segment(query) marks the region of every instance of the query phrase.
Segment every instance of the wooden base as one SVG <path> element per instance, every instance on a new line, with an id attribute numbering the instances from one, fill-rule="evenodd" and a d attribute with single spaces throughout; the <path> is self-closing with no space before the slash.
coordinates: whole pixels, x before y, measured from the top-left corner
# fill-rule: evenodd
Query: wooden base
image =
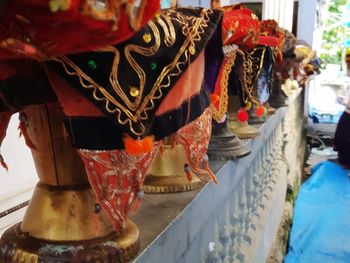
<path id="1" fill-rule="evenodd" d="M 144 193 L 171 193 L 180 192 L 191 191 L 199 187 L 203 184 L 200 179 L 194 176 L 191 182 L 184 176 L 156 176 L 148 175 L 145 180 L 143 187 Z"/>
<path id="2" fill-rule="evenodd" d="M 62 113 L 58 104 L 26 107 L 22 113 L 26 128 L 26 135 L 33 145 L 32 154 L 40 181 L 37 185 L 28 207 L 22 223 L 16 225 L 6 231 L 0 239 L 0 263 L 20 263 L 55 262 L 65 263 L 76 262 L 126 262 L 135 256 L 139 248 L 139 232 L 135 224 L 128 220 L 124 233 L 116 233 L 113 222 L 101 208 L 96 203 L 96 197 L 88 182 L 83 163 L 76 151 L 66 140 L 62 120 Z"/>
<path id="3" fill-rule="evenodd" d="M 246 122 L 232 121 L 228 121 L 230 122 L 228 124 L 233 133 L 234 132 L 240 139 L 249 139 L 254 138 L 260 135 L 260 134 L 259 130 L 254 127 L 250 125 Z"/>
<path id="4" fill-rule="evenodd" d="M 50 262 L 59 262 L 63 263 L 76 262 L 126 262 L 132 259 L 137 253 L 139 249 L 139 232 L 135 224 L 129 220 L 126 228 L 123 234 L 117 235 L 116 233 L 112 233 L 108 236 L 101 238 L 76 242 L 61 242 L 47 241 L 30 237 L 28 234 L 21 231 L 20 223 L 7 230 L 3 235 L 0 242 L 0 263 L 27 263 Z"/>
<path id="5" fill-rule="evenodd" d="M 192 174 L 192 181 L 190 182 L 187 178 L 184 171 L 184 166 L 186 162 L 186 154 L 184 148 L 181 144 L 176 144 L 173 146 L 170 144 L 166 144 L 162 146 L 163 148 L 163 153 L 158 152 L 158 153 L 153 160 L 148 171 L 148 175 L 146 177 L 143 185 L 143 189 L 145 193 L 173 193 L 178 192 L 191 191 L 197 188 L 202 184 L 199 178 L 194 174 Z"/>

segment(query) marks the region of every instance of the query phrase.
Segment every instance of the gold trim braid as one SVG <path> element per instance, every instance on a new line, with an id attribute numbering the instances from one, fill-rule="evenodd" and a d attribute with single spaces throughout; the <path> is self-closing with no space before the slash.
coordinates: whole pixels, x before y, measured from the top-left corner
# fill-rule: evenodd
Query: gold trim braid
<path id="1" fill-rule="evenodd" d="M 226 57 L 224 63 L 223 61 L 223 66 L 222 73 L 220 81 L 220 94 L 219 105 L 218 110 L 212 103 L 211 106 L 212 112 L 212 116 L 215 121 L 220 122 L 223 118 L 227 111 L 228 105 L 228 94 L 229 76 L 235 63 L 236 57 L 236 51 L 235 51 L 231 53 Z"/>

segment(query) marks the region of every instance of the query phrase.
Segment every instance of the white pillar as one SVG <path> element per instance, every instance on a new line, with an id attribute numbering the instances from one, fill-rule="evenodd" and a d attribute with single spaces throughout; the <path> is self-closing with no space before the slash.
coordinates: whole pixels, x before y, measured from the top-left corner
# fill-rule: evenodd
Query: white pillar
<path id="1" fill-rule="evenodd" d="M 313 33 L 316 26 L 316 16 L 317 4 L 317 0 L 299 0 L 299 4 L 298 25 L 298 29 L 297 38 L 300 39 L 305 40 L 311 47 L 313 44 Z"/>

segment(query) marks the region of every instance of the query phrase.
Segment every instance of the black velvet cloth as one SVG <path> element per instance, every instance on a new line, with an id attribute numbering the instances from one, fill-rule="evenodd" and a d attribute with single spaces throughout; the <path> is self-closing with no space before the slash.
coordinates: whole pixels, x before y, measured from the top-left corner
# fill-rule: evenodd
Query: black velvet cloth
<path id="1" fill-rule="evenodd" d="M 57 102 L 57 98 L 50 84 L 45 72 L 43 68 L 36 68 L 32 73 L 28 73 L 19 75 L 0 81 L 0 112 L 15 112 L 20 110 L 24 107 L 27 106 L 40 104 Z"/>
<path id="2" fill-rule="evenodd" d="M 222 64 L 224 56 L 222 48 L 223 48 L 222 33 L 222 27 L 218 26 L 216 30 L 208 43 L 208 44 L 205 50 L 205 80 L 208 90 L 209 88 L 210 93 L 213 93 L 215 88 L 215 84 Z"/>
<path id="3" fill-rule="evenodd" d="M 154 115 L 163 100 L 189 66 L 198 56 L 205 47 L 215 31 L 222 15 L 222 11 L 198 8 L 179 8 L 166 10 L 161 13 L 160 17 L 150 22 L 130 39 L 109 49 L 72 55 L 49 62 L 48 66 L 101 110 L 109 120 L 119 127 L 120 131 L 115 134 L 126 133 L 135 138 L 147 136 L 154 132 L 156 136 L 160 134 L 169 134 L 169 128 L 175 120 L 164 121 L 156 130 L 152 126 Z M 172 35 L 166 33 L 172 26 L 175 31 L 175 38 L 173 43 L 166 38 Z M 139 92 L 139 96 L 132 96 L 131 87 L 135 87 Z M 110 75 L 113 70 L 116 74 L 114 78 Z M 119 85 L 119 91 L 115 88 L 117 81 Z M 141 75 L 144 79 L 144 86 L 141 82 Z M 159 42 L 157 42 L 157 31 L 159 35 Z M 81 72 L 87 76 L 82 78 Z M 130 103 L 135 105 L 130 108 Z M 128 54 L 127 49 L 131 50 Z M 126 101 L 130 101 L 129 105 Z"/>
<path id="4" fill-rule="evenodd" d="M 124 135 L 116 123 L 105 117 L 66 117 L 64 121 L 66 129 L 70 136 L 69 136 L 71 143 L 75 148 L 79 148 L 99 150 L 104 150 L 123 149 L 124 147 L 122 139 Z M 160 116 L 155 117 L 153 123 L 150 133 L 154 135 L 156 140 L 158 140 L 173 133 L 190 122 L 194 120 L 201 115 L 204 110 L 209 106 L 210 100 L 207 88 L 203 85 L 200 93 L 193 96 L 189 100 L 184 102 L 178 109 L 168 112 Z"/>
<path id="5" fill-rule="evenodd" d="M 344 112 L 341 117 L 337 125 L 336 131 L 334 139 L 335 148 L 338 152 L 338 159 L 339 163 L 347 167 L 348 168 L 350 168 L 350 114 L 346 112 Z"/>

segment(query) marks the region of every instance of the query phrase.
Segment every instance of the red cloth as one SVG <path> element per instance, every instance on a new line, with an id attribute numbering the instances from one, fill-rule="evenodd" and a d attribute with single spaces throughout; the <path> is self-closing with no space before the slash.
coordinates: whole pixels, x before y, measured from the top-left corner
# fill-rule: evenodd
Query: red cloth
<path id="1" fill-rule="evenodd" d="M 261 33 L 267 35 L 268 38 L 274 38 L 274 45 L 268 44 L 265 45 L 272 46 L 278 48 L 277 51 L 277 61 L 279 64 L 282 60 L 282 53 L 284 45 L 285 38 L 285 34 L 284 30 L 279 27 L 277 22 L 274 20 L 264 20 L 260 22 Z"/>
<path id="2" fill-rule="evenodd" d="M 195 120 L 184 127 L 177 132 L 174 137 L 175 141 L 179 143 L 184 147 L 186 155 L 186 159 L 190 169 L 197 176 L 204 182 L 212 181 L 217 182 L 215 176 L 208 166 L 208 159 L 206 155 L 207 149 L 209 142 L 211 134 L 211 127 L 212 119 L 211 112 L 210 108 L 207 108 L 200 117 Z M 205 162 L 205 166 L 203 170 L 202 166 L 203 162 Z"/>
<path id="3" fill-rule="evenodd" d="M 69 9 L 63 10 L 51 11 L 48 0 L 11 0 L 4 13 L 0 17 L 0 60 L 22 57 L 29 57 L 41 60 L 62 54 L 67 54 L 87 51 L 108 45 L 114 45 L 132 36 L 137 30 L 151 19 L 160 8 L 160 1 L 151 1 L 141 0 L 138 12 L 134 13 L 138 9 L 131 9 L 137 5 L 137 0 L 128 0 L 126 4 L 121 1 L 113 0 L 106 1 L 107 7 L 105 12 L 97 12 L 87 8 L 87 0 L 62 0 L 63 3 L 70 2 Z M 117 14 L 112 18 L 111 14 Z"/>
<path id="4" fill-rule="evenodd" d="M 244 45 L 252 49 L 256 44 L 257 40 L 260 30 L 259 20 L 254 18 L 254 15 L 252 11 L 246 8 L 244 8 L 238 5 L 231 8 L 229 7 L 224 8 L 224 12 L 222 26 L 222 37 L 224 45 L 233 44 L 240 45 Z M 238 7 L 240 9 L 234 9 Z"/>
<path id="5" fill-rule="evenodd" d="M 141 187 L 145 177 L 148 168 L 152 160 L 158 149 L 158 144 L 156 144 L 152 151 L 148 153 L 137 155 L 132 155 L 128 154 L 123 150 L 101 151 L 87 150 L 79 150 L 78 152 L 83 160 L 90 183 L 96 195 L 97 201 L 113 221 L 117 232 L 122 232 L 126 225 L 126 221 L 128 212 L 133 205 L 137 206 L 143 194 Z"/>
<path id="6" fill-rule="evenodd" d="M 272 32 L 268 34 L 265 33 L 265 27 L 270 26 L 272 24 L 264 21 L 260 22 L 255 14 L 249 9 L 245 8 L 241 5 L 235 5 L 230 7 L 225 7 L 224 10 L 222 34 L 224 45 L 233 44 L 244 47 L 248 49 L 251 49 L 259 45 L 274 47 L 278 47 L 283 46 L 284 35 L 282 36 L 276 34 L 272 34 Z M 277 25 L 273 24 L 274 26 L 278 27 L 276 22 L 274 21 Z M 272 19 L 267 21 L 273 21 Z M 278 29 L 274 28 L 275 32 L 276 30 Z"/>

